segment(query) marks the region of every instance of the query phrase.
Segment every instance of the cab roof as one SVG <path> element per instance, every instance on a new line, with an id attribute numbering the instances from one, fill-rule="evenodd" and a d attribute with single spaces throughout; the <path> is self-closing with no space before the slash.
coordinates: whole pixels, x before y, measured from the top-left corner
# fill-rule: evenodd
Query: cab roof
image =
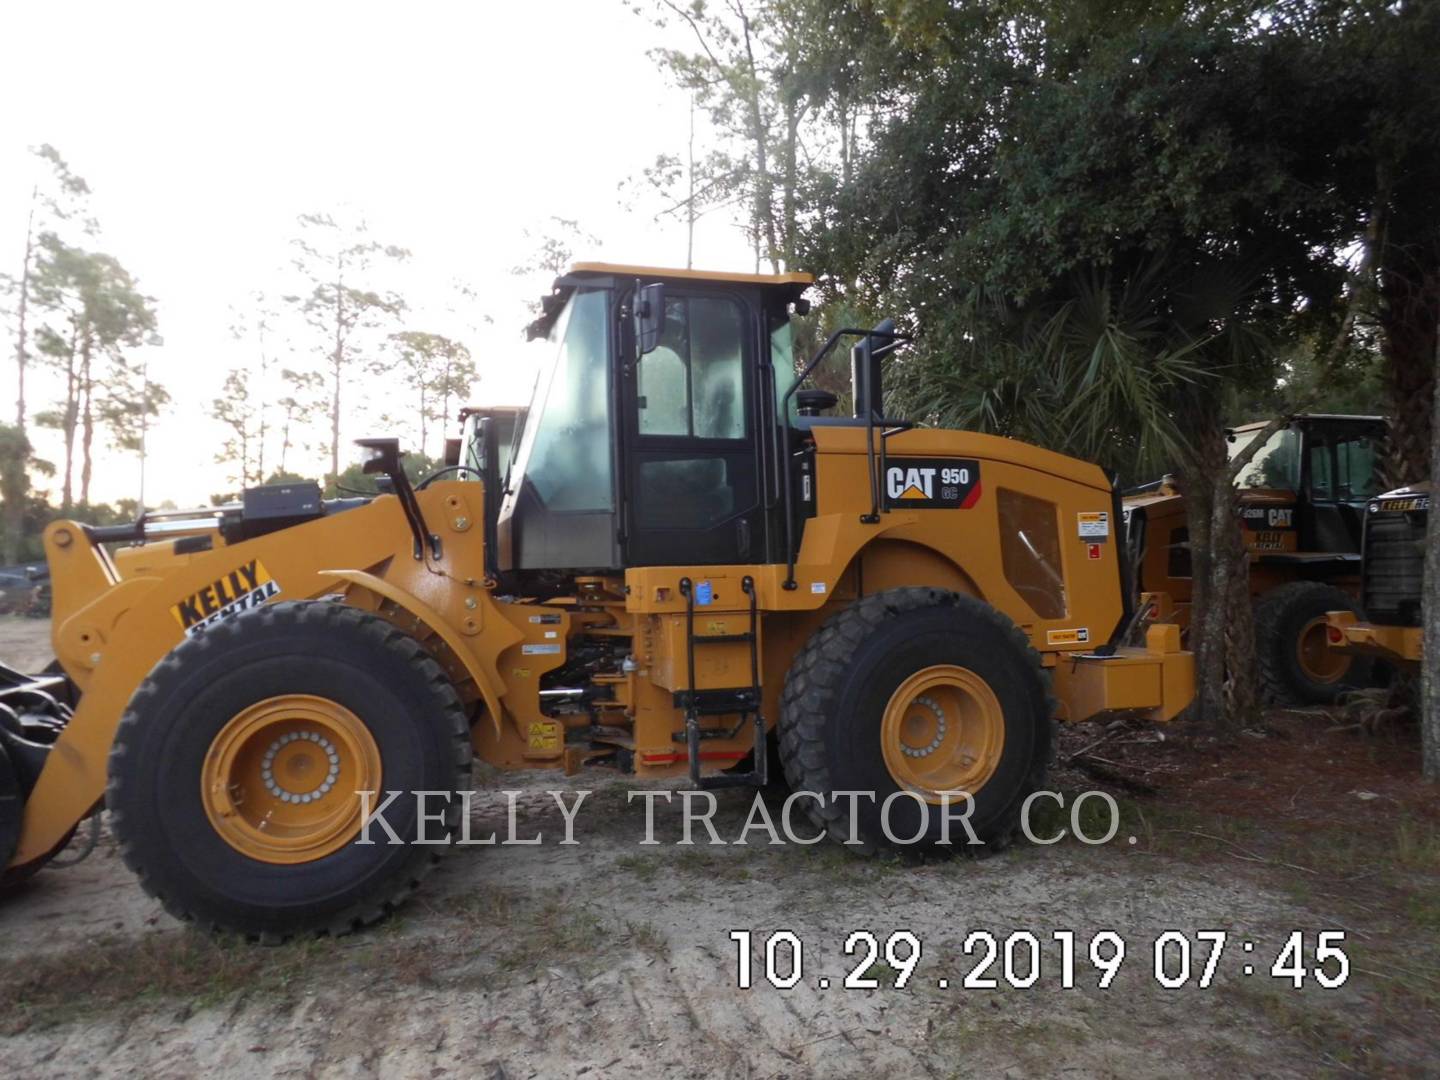
<path id="1" fill-rule="evenodd" d="M 815 282 L 812 274 L 800 272 L 792 272 L 781 274 L 763 274 L 654 267 L 598 262 L 578 262 L 571 265 L 568 275 L 579 275 L 590 274 L 629 277 L 711 281 L 766 286 L 808 286 Z"/>
<path id="2" fill-rule="evenodd" d="M 533 339 L 546 335 L 569 295 L 577 285 L 589 279 L 603 278 L 694 282 L 709 282 L 732 285 L 745 285 L 783 291 L 787 300 L 797 299 L 815 280 L 812 274 L 801 272 L 789 272 L 781 274 L 765 274 L 656 267 L 602 262 L 584 261 L 573 263 L 565 274 L 555 279 L 550 294 L 541 298 L 541 315 L 526 327 L 527 337 Z"/>
<path id="3" fill-rule="evenodd" d="M 1386 418 L 1382 416 L 1372 415 L 1328 413 L 1303 413 L 1295 415 L 1294 420 L 1303 421 L 1319 420 L 1323 421 L 1378 422 L 1383 422 Z M 1267 419 L 1252 421 L 1235 425 L 1228 430 L 1238 433 L 1261 429 L 1271 422 Z"/>

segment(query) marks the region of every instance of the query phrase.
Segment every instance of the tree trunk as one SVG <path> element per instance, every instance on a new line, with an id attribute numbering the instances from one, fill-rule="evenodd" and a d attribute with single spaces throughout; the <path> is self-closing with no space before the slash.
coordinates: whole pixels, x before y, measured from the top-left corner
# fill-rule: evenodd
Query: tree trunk
<path id="1" fill-rule="evenodd" d="M 27 221 L 24 256 L 19 284 L 19 293 L 17 313 L 17 346 L 16 350 L 17 374 L 16 424 L 21 436 L 25 436 L 26 420 L 26 406 L 25 379 L 28 356 L 27 324 L 29 283 L 33 252 L 34 205 L 38 194 L 38 187 L 32 191 L 31 204 Z"/>
<path id="2" fill-rule="evenodd" d="M 73 505 L 73 472 L 75 435 L 78 422 L 77 373 L 75 364 L 77 353 L 77 339 L 82 331 L 77 326 L 72 335 L 67 362 L 65 407 L 62 419 L 62 427 L 64 442 L 64 468 L 62 486 L 62 509 L 69 510 Z M 88 340 L 88 327 L 83 333 Z"/>
<path id="3" fill-rule="evenodd" d="M 338 481 L 339 471 L 340 410 L 341 406 L 341 381 L 344 364 L 343 280 L 343 272 L 337 276 L 335 287 L 335 343 L 332 364 L 333 383 L 331 409 L 331 478 Z"/>
<path id="4" fill-rule="evenodd" d="M 94 429 L 93 410 L 92 343 L 88 334 L 83 345 L 80 383 L 79 390 L 82 403 L 81 422 L 81 437 L 82 459 L 80 504 L 88 506 L 92 471 L 92 450 Z"/>
<path id="5" fill-rule="evenodd" d="M 452 385 L 452 374 L 453 360 L 447 355 L 444 370 L 444 376 L 442 384 L 442 413 L 441 417 L 442 431 L 442 437 L 448 436 L 449 430 L 448 408 Z"/>
<path id="6" fill-rule="evenodd" d="M 778 239 L 775 226 L 773 190 L 774 186 L 769 167 L 768 129 L 760 102 L 761 74 L 758 70 L 754 57 L 750 22 L 742 6 L 736 5 L 740 17 L 749 75 L 746 98 L 756 163 L 755 220 L 757 232 L 757 248 L 762 236 L 767 249 L 765 254 L 770 264 L 772 273 L 780 272 Z"/>
<path id="7" fill-rule="evenodd" d="M 687 245 L 686 270 L 693 268 L 694 235 L 696 221 L 695 192 L 695 163 L 694 152 L 695 130 L 695 99 L 693 91 L 690 97 L 689 130 L 687 153 L 688 194 L 686 203 L 687 213 Z"/>
<path id="8" fill-rule="evenodd" d="M 1182 467 L 1181 480 L 1186 506 L 1192 581 L 1189 644 L 1195 655 L 1196 684 L 1191 716 L 1200 723 L 1217 730 L 1228 729 L 1226 671 L 1229 608 L 1235 564 L 1232 534 L 1236 532 L 1231 485 L 1226 472 L 1227 458 L 1218 402 L 1206 395 L 1188 406 L 1185 429 L 1201 433 Z"/>
<path id="9" fill-rule="evenodd" d="M 784 177 L 782 197 L 782 256 L 787 270 L 794 266 L 796 241 L 797 159 L 798 128 L 801 120 L 801 110 L 792 93 L 786 102 L 786 135 L 783 149 L 784 159 Z"/>
<path id="10" fill-rule="evenodd" d="M 32 191 L 26 230 L 24 258 L 19 283 L 16 336 L 17 386 L 16 410 L 17 456 L 4 464 L 10 474 L 3 478 L 7 497 L 4 501 L 4 550 L 0 554 L 6 563 L 15 563 L 21 560 L 27 498 L 29 493 L 28 471 L 29 445 L 26 433 L 26 401 L 25 380 L 28 357 L 27 323 L 29 282 L 33 251 L 34 206 L 38 193 L 38 187 Z"/>
<path id="11" fill-rule="evenodd" d="M 1250 584 L 1250 557 L 1238 511 L 1238 501 L 1232 485 L 1226 482 L 1227 524 L 1220 543 L 1216 545 L 1216 559 L 1223 557 L 1228 568 L 1225 583 L 1225 727 L 1231 730 L 1254 725 L 1260 721 L 1259 684 L 1254 617 Z"/>
<path id="12" fill-rule="evenodd" d="M 1423 774 L 1431 781 L 1440 781 L 1440 508 L 1435 505 L 1438 492 L 1433 483 L 1440 475 L 1440 436 L 1431 439 L 1429 459 L 1430 476 L 1432 480 L 1431 505 L 1427 521 L 1424 585 L 1421 608 L 1424 627 L 1421 708 Z M 1432 395 L 1432 432 L 1440 433 L 1440 391 Z M 1436 340 L 1432 375 L 1440 381 L 1440 339 Z"/>
<path id="13" fill-rule="evenodd" d="M 266 354 L 264 338 L 264 327 L 262 322 L 258 331 L 260 343 L 260 390 L 259 421 L 256 476 L 259 483 L 263 483 L 265 475 L 264 460 L 267 431 L 267 413 L 269 396 L 268 377 L 269 363 Z"/>
<path id="14" fill-rule="evenodd" d="M 1419 268 L 1406 252 L 1391 251 L 1391 259 L 1405 261 L 1402 267 L 1390 265 L 1381 268 L 1381 319 L 1391 422 L 1387 480 L 1390 487 L 1418 482 L 1432 475 L 1429 466 L 1435 374 L 1433 360 L 1437 346 L 1437 324 L 1440 320 L 1440 267 Z"/>

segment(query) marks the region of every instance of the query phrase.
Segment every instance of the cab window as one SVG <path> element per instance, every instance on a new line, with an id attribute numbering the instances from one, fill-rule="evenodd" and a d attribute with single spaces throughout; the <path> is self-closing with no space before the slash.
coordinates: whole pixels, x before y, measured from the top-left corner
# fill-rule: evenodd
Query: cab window
<path id="1" fill-rule="evenodd" d="M 1002 568 L 1007 581 L 1041 619 L 1065 618 L 1067 608 L 1057 518 L 1057 509 L 1054 503 L 1010 489 L 998 488 L 997 505 L 1000 519 Z"/>
<path id="2" fill-rule="evenodd" d="M 1301 443 L 1300 433 L 1292 428 L 1284 428 L 1273 434 L 1241 471 L 1236 485 L 1243 489 L 1267 489 L 1298 490 L 1300 481 Z M 1256 436 L 1248 433 L 1239 433 L 1229 445 L 1229 455 L 1233 458 L 1249 445 Z"/>
<path id="3" fill-rule="evenodd" d="M 744 329 L 743 314 L 738 304 L 729 298 L 667 297 L 664 330 L 657 347 L 638 364 L 638 410 L 640 435 L 742 440 L 746 434 L 742 346 Z"/>
<path id="4" fill-rule="evenodd" d="M 1340 430 L 1322 431 L 1312 434 L 1309 457 L 1311 473 L 1311 492 L 1313 498 L 1324 501 L 1363 502 L 1381 492 L 1379 469 L 1381 461 L 1380 437 L 1375 432 L 1355 432 Z"/>
<path id="5" fill-rule="evenodd" d="M 548 509 L 560 511 L 607 511 L 614 508 L 610 432 L 610 402 L 607 373 L 607 295 L 604 291 L 576 292 L 551 334 L 557 350 L 549 375 L 543 375 L 532 411 L 533 431 L 522 444 L 520 469 Z"/>

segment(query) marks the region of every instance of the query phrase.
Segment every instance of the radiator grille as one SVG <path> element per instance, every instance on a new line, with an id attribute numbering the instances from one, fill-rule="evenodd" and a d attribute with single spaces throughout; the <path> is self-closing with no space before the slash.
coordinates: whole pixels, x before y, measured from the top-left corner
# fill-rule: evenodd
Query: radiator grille
<path id="1" fill-rule="evenodd" d="M 1420 624 L 1420 600 L 1423 576 L 1424 546 L 1427 513 L 1423 511 L 1377 512 L 1368 516 L 1364 562 L 1364 608 L 1369 617 L 1384 624 L 1415 626 Z"/>

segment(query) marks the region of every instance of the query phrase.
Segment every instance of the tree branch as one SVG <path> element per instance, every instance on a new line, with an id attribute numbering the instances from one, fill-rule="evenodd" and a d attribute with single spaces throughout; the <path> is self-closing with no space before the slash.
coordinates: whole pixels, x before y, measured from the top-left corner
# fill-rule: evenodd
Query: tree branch
<path id="1" fill-rule="evenodd" d="M 1298 414 L 1305 412 L 1322 396 L 1329 376 L 1338 363 L 1348 345 L 1365 296 L 1380 241 L 1380 234 L 1390 190 L 1388 175 L 1383 169 L 1379 172 L 1376 195 L 1367 226 L 1360 264 L 1354 276 L 1355 282 L 1344 316 L 1330 345 L 1317 364 L 1317 376 L 1310 390 L 1293 401 L 1290 408 L 1271 420 L 1231 459 L 1225 474 L 1226 483 L 1232 484 L 1268 440 Z"/>

